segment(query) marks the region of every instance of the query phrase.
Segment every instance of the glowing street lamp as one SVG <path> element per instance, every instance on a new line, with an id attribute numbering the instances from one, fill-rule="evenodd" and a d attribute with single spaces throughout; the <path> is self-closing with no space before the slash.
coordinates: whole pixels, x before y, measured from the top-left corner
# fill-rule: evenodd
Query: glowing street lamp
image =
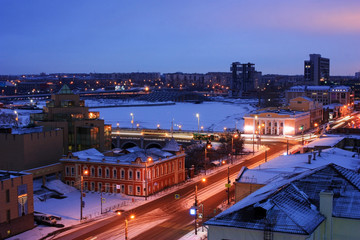
<path id="1" fill-rule="evenodd" d="M 87 176 L 89 172 L 87 169 L 83 171 L 80 176 L 80 220 L 84 219 L 83 218 L 83 210 L 84 206 L 83 199 L 83 179 L 84 175 Z"/>
<path id="2" fill-rule="evenodd" d="M 198 134 L 200 131 L 200 117 L 199 113 L 196 113 L 196 117 L 198 120 Z"/>
<path id="3" fill-rule="evenodd" d="M 236 133 L 232 135 L 232 139 L 231 152 L 231 164 L 233 164 L 233 160 L 234 146 L 233 148 L 234 144 L 234 139 L 238 138 L 240 136 Z"/>
<path id="4" fill-rule="evenodd" d="M 147 164 L 152 162 L 153 159 L 150 157 L 148 157 L 145 163 L 145 200 L 147 200 L 148 192 L 148 175 L 147 168 Z"/>
<path id="5" fill-rule="evenodd" d="M 132 113 L 130 113 L 131 118 L 132 118 L 131 122 L 132 126 L 132 130 L 134 126 L 134 114 Z"/>

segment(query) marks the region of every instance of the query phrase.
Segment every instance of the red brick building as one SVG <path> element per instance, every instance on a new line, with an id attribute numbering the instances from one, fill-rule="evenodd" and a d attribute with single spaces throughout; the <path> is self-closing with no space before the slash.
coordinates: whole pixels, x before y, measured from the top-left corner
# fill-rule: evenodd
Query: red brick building
<path id="1" fill-rule="evenodd" d="M 60 160 L 64 166 L 64 180 L 66 184 L 79 187 L 81 173 L 88 169 L 88 175 L 83 176 L 83 187 L 85 191 L 98 191 L 116 193 L 123 193 L 128 195 L 143 196 L 150 195 L 165 188 L 179 183 L 185 181 L 185 154 L 183 149 L 173 139 L 162 150 L 157 148 L 145 149 L 147 150 L 136 147 L 124 150 L 113 150 L 105 153 L 101 153 L 95 149 L 90 149 L 69 154 Z M 145 191 L 147 185 L 148 195 Z M 145 169 L 148 173 L 145 177 Z"/>

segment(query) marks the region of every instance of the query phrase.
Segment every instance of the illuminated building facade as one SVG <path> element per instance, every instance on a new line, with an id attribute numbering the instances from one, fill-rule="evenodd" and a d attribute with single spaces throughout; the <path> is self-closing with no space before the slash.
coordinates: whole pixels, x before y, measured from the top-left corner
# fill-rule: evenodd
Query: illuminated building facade
<path id="1" fill-rule="evenodd" d="M 179 183 L 185 181 L 185 153 L 181 146 L 173 151 L 167 149 L 166 145 L 163 150 L 155 148 L 143 149 L 136 147 L 121 151 L 111 151 L 103 154 L 94 149 L 90 149 L 78 152 L 70 153 L 67 156 L 60 160 L 64 166 L 64 180 L 66 184 L 79 188 L 79 180 L 82 173 L 88 169 L 88 175 L 84 176 L 84 184 L 83 186 L 85 191 L 91 191 L 115 193 L 123 193 L 128 195 L 141 196 L 147 196 Z"/>
<path id="2" fill-rule="evenodd" d="M 71 151 L 78 151 L 91 148 L 95 148 L 101 151 L 111 149 L 111 125 L 104 125 L 104 120 L 99 119 L 99 112 L 89 112 L 89 108 L 85 106 L 85 102 L 80 99 L 79 95 L 73 93 L 66 84 L 61 89 L 58 93 L 51 96 L 51 100 L 47 102 L 43 110 L 43 113 L 31 115 L 31 121 L 37 125 L 43 126 L 50 129 L 59 128 L 63 129 L 63 139 L 64 153 Z"/>
<path id="3" fill-rule="evenodd" d="M 267 109 L 262 109 L 244 116 L 244 130 L 245 134 L 268 135 L 292 135 L 301 134 L 305 131 L 310 128 L 310 112 L 306 112 L 294 111 L 287 109 L 269 108 L 265 108 Z"/>

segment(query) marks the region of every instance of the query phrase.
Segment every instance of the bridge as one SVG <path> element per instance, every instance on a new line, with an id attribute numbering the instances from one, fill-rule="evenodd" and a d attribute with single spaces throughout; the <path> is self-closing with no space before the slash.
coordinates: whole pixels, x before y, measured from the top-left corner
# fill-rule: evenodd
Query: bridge
<path id="1" fill-rule="evenodd" d="M 112 131 L 112 147 L 119 148 L 128 148 L 137 146 L 141 148 L 145 148 L 146 149 L 155 147 L 160 148 L 164 147 L 169 139 L 173 138 L 180 144 L 185 146 L 194 143 L 193 136 L 193 132 L 181 131 L 175 131 L 172 133 L 168 131 L 164 130 L 137 129 L 114 128 Z"/>
<path id="2" fill-rule="evenodd" d="M 167 130 L 151 129 L 140 129 L 118 128 L 113 128 L 112 133 L 112 148 L 119 148 L 123 149 L 137 146 L 141 148 L 154 148 L 152 147 L 160 148 L 164 147 L 169 140 L 173 138 L 180 144 L 184 146 L 190 145 L 202 139 L 196 139 L 194 139 L 194 133 L 196 136 L 196 132 L 190 131 L 177 130 L 172 132 Z M 300 143 L 303 141 L 310 141 L 315 139 L 318 135 L 304 134 L 303 136 L 299 135 L 295 136 L 289 136 L 285 137 L 283 136 L 263 135 L 241 134 L 241 137 L 244 138 L 246 144 L 252 144 L 256 145 L 263 144 L 271 142 L 280 142 L 284 143 L 288 142 L 292 144 Z M 211 136 L 211 141 L 217 142 L 224 133 L 225 132 L 201 132 L 200 134 L 205 136 L 207 135 Z"/>

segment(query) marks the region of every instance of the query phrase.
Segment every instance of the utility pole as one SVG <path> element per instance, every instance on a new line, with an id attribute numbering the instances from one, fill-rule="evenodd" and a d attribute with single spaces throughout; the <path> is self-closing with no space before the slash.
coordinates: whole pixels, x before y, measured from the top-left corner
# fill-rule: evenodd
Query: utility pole
<path id="1" fill-rule="evenodd" d="M 101 214 L 103 214 L 102 208 L 103 210 L 102 206 L 103 202 L 102 191 L 102 189 L 100 189 L 101 193 L 101 199 L 100 197 L 101 201 Z"/>
<path id="2" fill-rule="evenodd" d="M 228 201 L 228 205 L 230 205 L 230 188 L 227 188 Z M 229 171 L 229 165 L 228 167 L 228 172 L 227 170 L 228 178 L 228 184 L 230 184 Z"/>
<path id="3" fill-rule="evenodd" d="M 289 151 L 289 140 L 287 138 L 287 156 L 289 153 L 288 154 Z"/>
<path id="4" fill-rule="evenodd" d="M 194 214 L 195 222 L 195 235 L 197 235 L 197 208 L 198 204 L 197 195 L 197 185 L 195 185 L 195 204 L 194 202 L 195 210 L 195 216 Z"/>
<path id="5" fill-rule="evenodd" d="M 129 220 L 125 219 L 125 240 L 128 240 L 128 221 Z"/>
<path id="6" fill-rule="evenodd" d="M 83 176 L 81 173 L 80 180 L 80 220 L 84 219 L 83 218 Z"/>

